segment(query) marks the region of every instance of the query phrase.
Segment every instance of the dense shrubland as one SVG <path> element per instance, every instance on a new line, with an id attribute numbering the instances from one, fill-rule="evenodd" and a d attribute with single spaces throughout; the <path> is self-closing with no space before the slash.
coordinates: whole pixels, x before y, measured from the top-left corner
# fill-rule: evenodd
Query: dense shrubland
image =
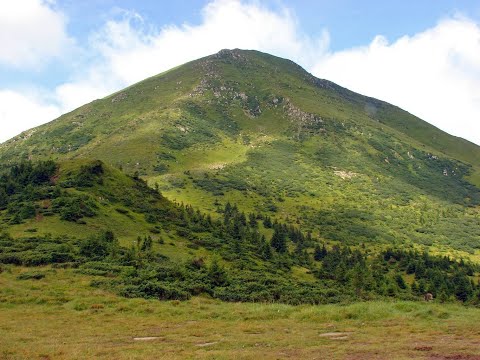
<path id="1" fill-rule="evenodd" d="M 131 246 L 121 246 L 113 231 L 105 230 L 89 237 L 36 235 L 34 231 L 28 236 L 13 238 L 5 232 L 0 237 L 0 263 L 28 266 L 50 265 L 57 267 L 71 267 L 82 273 L 97 276 L 91 285 L 109 289 L 123 296 L 165 299 L 187 299 L 192 296 L 204 294 L 227 301 L 251 301 L 282 302 L 292 304 L 342 302 L 390 297 L 405 299 L 421 298 L 424 293 L 429 292 L 440 301 L 459 301 L 475 304 L 480 302 L 480 287 L 475 277 L 480 269 L 476 264 L 399 247 L 373 251 L 361 246 L 349 246 L 338 243 L 326 244 L 310 232 L 304 233 L 297 227 L 260 213 L 245 213 L 233 204 L 217 205 L 218 217 L 213 218 L 187 205 L 170 203 L 141 180 L 127 177 L 112 180 L 109 170 L 100 162 L 90 162 L 59 177 L 57 165 L 53 162 L 23 163 L 13 167 L 9 174 L 1 176 L 0 187 L 4 196 L 2 216 L 5 224 L 16 218 L 22 221 L 33 216 L 57 216 L 66 221 L 78 222 L 85 217 L 95 217 L 100 205 L 97 198 L 109 199 L 122 206 L 116 208 L 120 214 L 141 213 L 154 228 L 167 229 L 186 241 L 190 249 L 205 249 L 204 256 L 186 256 L 181 262 L 173 261 L 162 253 L 160 245 L 164 240 L 153 231 L 149 234 L 140 234 Z M 350 218 L 361 218 L 362 214 L 350 213 Z M 372 235 L 362 232 L 366 238 Z"/>
<path id="2" fill-rule="evenodd" d="M 97 203 L 88 195 L 72 191 L 71 186 L 91 186 L 93 180 L 87 176 L 94 175 L 84 169 L 80 172 L 79 178 L 71 184 L 65 183 L 57 183 L 56 177 L 57 165 L 52 161 L 34 163 L 26 162 L 12 166 L 9 172 L 0 177 L 0 210 L 7 209 L 4 221 L 14 224 L 39 216 L 50 216 L 58 213 L 63 220 L 72 221 L 77 221 L 85 217 L 91 217 L 96 215 Z"/>
<path id="3" fill-rule="evenodd" d="M 0 240 L 0 263 L 30 266 L 51 264 L 56 267 L 71 267 L 84 274 L 97 276 L 92 285 L 109 289 L 123 296 L 165 299 L 187 299 L 194 295 L 206 294 L 227 301 L 249 301 L 282 302 L 291 304 L 345 302 L 357 300 L 369 300 L 389 297 L 404 299 L 419 299 L 428 291 L 441 302 L 456 300 L 479 305 L 480 288 L 472 276 L 480 269 L 472 264 L 418 252 L 388 249 L 374 256 L 367 256 L 359 250 L 336 246 L 324 249 L 320 257 L 315 251 L 315 259 L 308 254 L 298 259 L 295 251 L 280 254 L 272 244 L 259 242 L 258 251 L 245 250 L 240 253 L 235 252 L 239 240 L 253 246 L 252 239 L 225 239 L 219 247 L 219 252 L 208 259 L 192 258 L 180 263 L 174 263 L 156 250 L 151 237 L 140 237 L 132 247 L 126 248 L 119 245 L 112 232 L 107 232 L 98 236 L 80 240 L 64 238 L 33 237 L 15 240 L 3 234 Z M 314 274 L 315 278 L 307 281 L 295 278 L 291 270 L 300 262 Z"/>

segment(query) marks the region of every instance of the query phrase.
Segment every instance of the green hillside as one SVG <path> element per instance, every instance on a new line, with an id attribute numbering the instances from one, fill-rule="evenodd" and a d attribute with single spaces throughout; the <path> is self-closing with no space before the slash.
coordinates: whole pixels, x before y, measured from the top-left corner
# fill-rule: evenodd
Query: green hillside
<path id="1" fill-rule="evenodd" d="M 399 298 L 409 300 L 417 299 L 427 290 L 443 301 L 454 300 L 476 304 L 480 301 L 480 287 L 475 283 L 480 267 L 476 264 L 420 252 L 406 246 L 374 251 L 342 245 L 327 246 L 310 233 L 304 233 L 299 227 L 279 222 L 259 213 L 245 213 L 229 203 L 217 206 L 217 220 L 189 206 L 170 202 L 140 179 L 130 177 L 98 161 L 75 160 L 57 164 L 52 161 L 22 163 L 11 167 L 10 172 L 0 177 L 0 219 L 4 232 L 0 234 L 0 266 L 3 272 L 3 264 L 33 267 L 50 265 L 54 268 L 72 268 L 82 274 L 100 276 L 90 284 L 127 297 L 187 300 L 192 296 L 204 294 L 227 301 L 263 301 L 296 304 L 307 303 L 316 304 L 368 299 Z M 49 272 L 34 269 L 19 276 L 19 280 L 43 279 Z"/>
<path id="2" fill-rule="evenodd" d="M 424 359 L 425 353 L 446 358 L 477 359 L 478 310 L 445 302 L 480 305 L 479 265 L 402 248 L 371 252 L 367 249 L 320 244 L 319 239 L 292 226 L 276 222 L 262 214 L 245 214 L 232 204 L 217 205 L 218 221 L 187 206 L 170 202 L 142 181 L 96 160 L 75 160 L 61 162 L 24 162 L 13 166 L 0 177 L 0 313 L 1 357 L 7 359 L 82 359 L 86 357 L 111 359 L 158 358 L 160 352 L 169 358 L 250 358 L 260 355 L 267 359 L 290 358 L 316 358 L 319 353 L 333 359 L 368 357 L 390 357 L 393 350 L 397 359 Z M 426 291 L 434 293 L 436 304 L 418 302 Z M 65 331 L 65 325 L 73 322 L 75 331 Z M 454 334 L 455 341 L 444 342 Z"/>
<path id="3" fill-rule="evenodd" d="M 472 256 L 478 260 L 480 245 L 479 191 L 480 147 L 451 136 L 398 108 L 381 101 L 359 95 L 325 80 L 315 78 L 293 62 L 255 51 L 223 50 L 217 54 L 191 62 L 141 82 L 106 98 L 92 102 L 52 122 L 26 132 L 0 146 L 0 161 L 4 168 L 23 159 L 99 159 L 131 175 L 137 174 L 153 187 L 157 186 L 164 196 L 216 216 L 216 203 L 236 203 L 242 211 L 266 214 L 280 221 L 297 225 L 328 243 L 374 246 L 381 244 L 411 244 L 431 246 L 433 251 L 460 256 Z"/>

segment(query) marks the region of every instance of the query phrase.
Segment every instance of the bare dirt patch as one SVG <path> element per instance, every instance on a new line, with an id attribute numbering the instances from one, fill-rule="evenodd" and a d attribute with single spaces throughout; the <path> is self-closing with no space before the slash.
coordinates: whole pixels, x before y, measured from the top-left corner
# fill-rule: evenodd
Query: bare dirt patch
<path id="1" fill-rule="evenodd" d="M 214 345 L 218 343 L 219 342 L 209 342 L 205 343 L 195 345 L 198 347 L 205 347 Z"/>
<path id="2" fill-rule="evenodd" d="M 328 338 L 332 340 L 344 340 L 348 339 L 349 335 L 353 334 L 350 332 L 326 332 L 328 333 L 323 333 L 319 335 L 321 337 Z"/>
<path id="3" fill-rule="evenodd" d="M 133 340 L 136 341 L 150 341 L 160 339 L 160 337 L 152 336 L 150 337 L 134 337 Z"/>
<path id="4" fill-rule="evenodd" d="M 358 176 L 358 174 L 353 172 L 340 170 L 335 170 L 334 173 L 335 175 L 340 177 L 344 180 L 351 179 L 357 176 Z"/>
<path id="5" fill-rule="evenodd" d="M 213 170 L 219 170 L 223 169 L 226 165 L 225 163 L 217 163 L 209 165 L 208 164 L 208 169 Z"/>
<path id="6" fill-rule="evenodd" d="M 480 355 L 468 354 L 452 354 L 448 355 L 438 354 L 433 354 L 427 359 L 430 360 L 480 360 Z"/>

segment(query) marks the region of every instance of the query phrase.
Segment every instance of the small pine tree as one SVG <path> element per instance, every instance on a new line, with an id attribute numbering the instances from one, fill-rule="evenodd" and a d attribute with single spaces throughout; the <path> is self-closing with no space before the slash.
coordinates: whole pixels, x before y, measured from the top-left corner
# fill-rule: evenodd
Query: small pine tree
<path id="1" fill-rule="evenodd" d="M 211 282 L 213 286 L 222 286 L 226 284 L 227 282 L 227 274 L 224 268 L 219 264 L 217 259 L 215 258 L 214 258 L 208 270 L 208 275 Z"/>
<path id="2" fill-rule="evenodd" d="M 449 297 L 445 289 L 441 289 L 438 293 L 437 298 L 441 303 L 444 303 L 448 301 Z"/>
<path id="3" fill-rule="evenodd" d="M 150 235 L 149 235 L 144 238 L 143 243 L 141 247 L 141 250 L 147 252 L 151 250 L 152 249 L 153 241 Z"/>
<path id="4" fill-rule="evenodd" d="M 362 295 L 363 289 L 367 287 L 366 285 L 367 279 L 366 281 L 367 275 L 367 269 L 359 263 L 357 263 L 353 269 L 348 273 L 348 277 L 351 283 L 351 284 L 354 289 L 357 296 L 357 297 L 361 297 Z"/>
<path id="5" fill-rule="evenodd" d="M 387 291 L 386 295 L 392 297 L 396 296 L 397 294 L 397 287 L 393 284 L 391 283 L 387 285 L 387 287 L 386 291 Z"/>
<path id="6" fill-rule="evenodd" d="M 321 249 L 319 245 L 320 244 L 316 244 L 314 250 L 314 260 L 316 261 L 320 261 L 322 259 L 321 254 Z"/>
<path id="7" fill-rule="evenodd" d="M 314 260 L 319 261 L 323 260 L 327 254 L 327 251 L 325 245 L 324 243 L 321 249 L 318 243 L 315 245 L 314 254 Z"/>
<path id="8" fill-rule="evenodd" d="M 274 233 L 271 240 L 271 246 L 279 253 L 286 253 L 287 249 L 286 236 L 284 232 L 277 229 L 275 229 Z"/>
<path id="9" fill-rule="evenodd" d="M 311 242 L 312 240 L 312 234 L 310 231 L 307 233 L 306 240 L 307 242 Z"/>
<path id="10" fill-rule="evenodd" d="M 257 225 L 257 220 L 255 214 L 251 213 L 250 213 L 248 217 L 249 217 L 249 226 L 253 228 L 257 228 L 258 224 Z"/>
<path id="11" fill-rule="evenodd" d="M 18 213 L 15 213 L 13 217 L 11 219 L 9 223 L 13 225 L 17 224 L 21 224 L 22 223 L 22 219 Z"/>
<path id="12" fill-rule="evenodd" d="M 266 216 L 265 217 L 263 223 L 264 227 L 267 228 L 272 228 L 273 225 L 270 217 Z"/>
<path id="13" fill-rule="evenodd" d="M 263 239 L 260 252 L 261 252 L 261 256 L 266 260 L 271 260 L 273 256 L 271 245 L 267 243 L 264 237 L 263 238 Z"/>
<path id="14" fill-rule="evenodd" d="M 6 208 L 8 204 L 8 196 L 6 192 L 3 188 L 0 188 L 0 210 L 2 210 Z"/>
<path id="15" fill-rule="evenodd" d="M 421 279 L 418 283 L 418 293 L 420 294 L 424 294 L 426 291 L 426 283 L 424 279 Z"/>
<path id="16" fill-rule="evenodd" d="M 417 295 L 419 294 L 418 287 L 417 283 L 414 281 L 411 286 L 411 288 L 412 294 Z"/>
<path id="17" fill-rule="evenodd" d="M 407 284 L 406 284 L 404 279 L 402 275 L 400 274 L 396 274 L 395 279 L 396 284 L 397 284 L 400 289 L 405 289 L 407 288 Z"/>
<path id="18" fill-rule="evenodd" d="M 465 302 L 472 296 L 473 292 L 472 286 L 467 276 L 463 274 L 459 273 L 458 273 L 454 275 L 453 279 L 455 286 L 455 297 L 459 300 Z"/>

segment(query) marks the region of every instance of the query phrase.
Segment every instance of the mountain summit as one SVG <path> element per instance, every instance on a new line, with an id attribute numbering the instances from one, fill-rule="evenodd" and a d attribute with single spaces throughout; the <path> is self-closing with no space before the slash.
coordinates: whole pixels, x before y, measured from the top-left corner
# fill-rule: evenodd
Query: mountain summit
<path id="1" fill-rule="evenodd" d="M 214 215 L 218 203 L 234 202 L 243 210 L 269 214 L 275 219 L 298 225 L 328 241 L 340 241 L 352 244 L 414 243 L 475 253 L 479 247 L 478 238 L 480 191 L 480 147 L 462 139 L 451 136 L 401 109 L 382 101 L 360 95 L 326 80 L 318 79 L 291 61 L 255 51 L 233 49 L 220 52 L 188 63 L 138 83 L 103 99 L 93 101 L 49 123 L 25 132 L 0 146 L 0 161 L 5 167 L 22 159 L 52 159 L 56 160 L 97 159 L 143 178 L 152 186 L 157 186 L 167 198 L 188 204 Z"/>

